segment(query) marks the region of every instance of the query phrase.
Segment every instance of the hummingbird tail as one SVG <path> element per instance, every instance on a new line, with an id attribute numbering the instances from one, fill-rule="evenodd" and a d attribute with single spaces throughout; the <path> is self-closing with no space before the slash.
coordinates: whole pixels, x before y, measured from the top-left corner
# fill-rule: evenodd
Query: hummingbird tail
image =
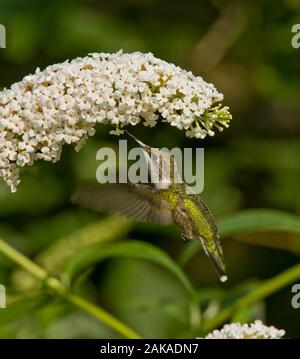
<path id="1" fill-rule="evenodd" d="M 212 254 L 209 254 L 209 257 L 213 264 L 221 282 L 226 282 L 228 278 L 226 272 L 224 261 L 218 257 Z"/>
<path id="2" fill-rule="evenodd" d="M 203 239 L 201 237 L 200 239 L 201 243 L 204 250 L 206 254 L 210 259 L 212 262 L 221 282 L 223 282 L 227 281 L 228 277 L 227 276 L 225 263 L 222 249 L 219 245 L 217 248 L 218 249 L 213 251 L 215 252 L 209 252 L 207 248 Z"/>

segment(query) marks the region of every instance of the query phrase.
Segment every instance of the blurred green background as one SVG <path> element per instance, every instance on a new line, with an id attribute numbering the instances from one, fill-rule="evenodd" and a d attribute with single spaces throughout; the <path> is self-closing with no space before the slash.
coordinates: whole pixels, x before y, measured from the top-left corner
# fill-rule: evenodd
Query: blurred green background
<path id="1" fill-rule="evenodd" d="M 7 49 L 0 49 L 1 87 L 8 87 L 36 69 L 92 52 L 138 51 L 151 52 L 158 57 L 181 66 L 213 83 L 225 97 L 224 104 L 229 105 L 233 116 L 230 128 L 204 140 L 187 139 L 183 133 L 163 123 L 151 129 L 140 126 L 131 130 L 144 142 L 157 147 L 205 147 L 205 188 L 203 197 L 220 224 L 248 209 L 267 208 L 290 213 L 295 223 L 300 217 L 300 145 L 299 96 L 300 50 L 291 47 L 291 25 L 300 22 L 300 2 L 296 0 L 268 1 L 162 1 L 156 0 L 74 1 L 62 0 L 42 1 L 0 0 L 0 22 L 7 27 Z M 143 259 L 141 253 L 132 256 L 129 245 L 120 255 L 111 255 L 83 270 L 73 289 L 79 294 L 106 309 L 138 331 L 144 337 L 174 338 L 200 336 L 199 317 L 210 318 L 241 295 L 295 264 L 299 261 L 300 234 L 286 228 L 278 232 L 270 228 L 256 228 L 264 212 L 254 212 L 253 229 L 224 236 L 223 242 L 230 280 L 224 285 L 219 282 L 213 268 L 203 253 L 199 251 L 184 264 L 184 271 L 195 289 L 196 297 L 190 298 L 190 293 L 174 273 L 153 260 Z M 99 127 L 96 137 L 90 138 L 80 154 L 66 146 L 59 164 L 40 163 L 23 171 L 21 186 L 16 194 L 10 194 L 4 184 L 0 185 L 0 236 L 46 268 L 50 273 L 58 274 L 63 264 L 84 248 L 100 248 L 103 242 L 115 243 L 137 240 L 172 258 L 175 264 L 187 247 L 176 228 L 126 222 L 121 219 L 93 213 L 72 205 L 69 200 L 76 183 L 94 178 L 97 165 L 94 154 L 102 146 L 116 146 L 119 138 L 109 135 L 109 128 Z M 0 338 L 88 338 L 117 337 L 115 333 L 87 314 L 52 296 L 6 258 L 0 257 L 0 283 L 7 285 L 8 307 L 0 311 Z M 291 307 L 291 284 L 265 299 L 236 312 L 230 320 L 250 321 L 259 318 L 268 323 L 287 330 L 287 337 L 300 337 L 300 311 Z M 191 311 L 191 301 L 196 302 L 195 312 Z M 245 228 L 250 223 L 248 217 L 244 221 Z M 276 212 L 280 221 L 284 216 Z"/>

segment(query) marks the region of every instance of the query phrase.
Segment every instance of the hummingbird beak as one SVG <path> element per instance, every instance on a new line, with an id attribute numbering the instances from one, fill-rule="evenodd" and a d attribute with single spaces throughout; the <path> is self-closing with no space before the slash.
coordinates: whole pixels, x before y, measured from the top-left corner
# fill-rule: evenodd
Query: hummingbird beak
<path id="1" fill-rule="evenodd" d="M 125 133 L 128 135 L 136 142 L 150 155 L 151 155 L 151 147 L 145 144 L 136 138 L 136 137 L 126 130 L 125 129 Z"/>

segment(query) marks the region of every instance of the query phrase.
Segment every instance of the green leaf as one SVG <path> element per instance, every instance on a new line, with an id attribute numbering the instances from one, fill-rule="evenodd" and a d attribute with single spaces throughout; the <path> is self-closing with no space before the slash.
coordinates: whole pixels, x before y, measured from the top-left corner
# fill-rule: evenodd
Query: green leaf
<path id="1" fill-rule="evenodd" d="M 254 288 L 244 295 L 237 299 L 228 306 L 220 311 L 210 319 L 202 322 L 202 332 L 208 332 L 214 329 L 219 326 L 237 313 L 251 306 L 278 291 L 289 284 L 299 280 L 300 276 L 300 265 L 298 264 L 292 267 L 269 279 L 262 282 L 255 288 Z"/>
<path id="2" fill-rule="evenodd" d="M 54 275 L 57 275 L 61 273 L 65 264 L 71 257 L 88 248 L 92 248 L 102 243 L 104 243 L 118 239 L 126 235 L 130 228 L 131 224 L 127 219 L 119 216 L 110 216 L 95 222 L 91 223 L 58 240 L 38 255 L 35 259 L 36 262 L 48 272 Z M 17 269 L 12 276 L 12 282 L 17 289 L 23 291 L 27 291 L 31 290 L 39 284 L 35 279 L 23 269 Z"/>
<path id="3" fill-rule="evenodd" d="M 288 250 L 300 253 L 300 217 L 281 211 L 266 209 L 254 209 L 250 210 L 242 211 L 220 221 L 218 227 L 221 238 L 238 235 L 235 239 L 244 240 L 254 244 L 263 245 Z M 183 266 L 201 249 L 196 241 L 188 244 L 182 252 L 178 260 L 181 266 Z M 277 232 L 282 235 L 278 238 L 276 238 L 269 233 Z M 250 233 L 255 233 L 258 235 L 252 236 L 245 236 Z M 283 232 L 289 234 L 283 236 Z"/>
<path id="4" fill-rule="evenodd" d="M 193 292 L 192 286 L 189 280 L 185 275 L 177 264 L 162 250 L 148 243 L 130 240 L 132 241 L 125 241 L 103 244 L 100 246 L 83 251 L 70 258 L 66 266 L 62 276 L 63 281 L 68 284 L 72 282 L 79 275 L 101 261 L 108 258 L 134 258 L 148 260 L 160 265 L 174 274 L 186 289 L 189 292 Z"/>
<path id="5" fill-rule="evenodd" d="M 36 260 L 43 268 L 52 273 L 58 273 L 68 259 L 82 251 L 88 248 L 97 246 L 97 245 L 115 240 L 126 236 L 131 226 L 131 222 L 126 219 L 127 218 L 112 215 L 101 220 L 90 224 L 61 239 L 56 242 L 37 257 Z"/>
<path id="6" fill-rule="evenodd" d="M 273 210 L 265 209 L 257 209 L 253 210 L 249 210 L 241 212 L 229 217 L 222 220 L 219 224 L 219 230 L 222 237 L 242 233 L 261 231 L 284 231 L 298 233 L 300 234 L 300 219 L 299 217 L 285 212 Z"/>
<path id="7" fill-rule="evenodd" d="M 1 327 L 5 325 L 10 323 L 15 322 L 24 318 L 32 315 L 37 309 L 42 308 L 49 299 L 48 297 L 44 296 L 36 296 L 38 297 L 21 299 L 9 304 L 6 309 L 0 310 L 0 319 Z"/>

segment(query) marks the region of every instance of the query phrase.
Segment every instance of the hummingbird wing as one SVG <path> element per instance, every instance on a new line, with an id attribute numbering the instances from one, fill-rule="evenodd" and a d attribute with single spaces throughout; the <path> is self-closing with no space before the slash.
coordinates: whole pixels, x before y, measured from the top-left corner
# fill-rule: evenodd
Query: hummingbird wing
<path id="1" fill-rule="evenodd" d="M 148 185 L 138 184 L 104 184 L 102 185 L 86 186 L 78 189 L 72 196 L 72 201 L 86 208 L 99 212 L 104 212 L 120 214 L 132 219 L 139 221 L 148 221 L 166 225 L 173 223 L 172 211 L 168 208 L 168 202 L 162 199 L 162 196 L 156 195 L 163 190 L 157 190 Z"/>

